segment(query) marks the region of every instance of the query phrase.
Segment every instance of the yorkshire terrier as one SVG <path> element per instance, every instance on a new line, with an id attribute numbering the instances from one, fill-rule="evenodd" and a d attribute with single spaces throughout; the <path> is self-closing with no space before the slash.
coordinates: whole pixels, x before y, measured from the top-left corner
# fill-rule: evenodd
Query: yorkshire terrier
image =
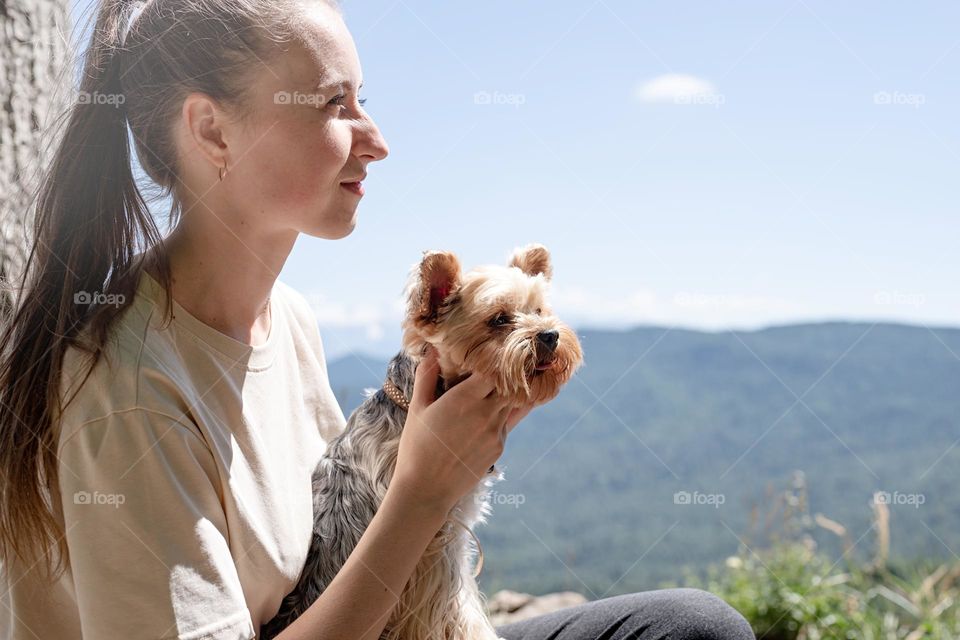
<path id="1" fill-rule="evenodd" d="M 575 332 L 554 315 L 547 303 L 547 291 L 552 275 L 549 252 L 542 245 L 532 244 L 515 250 L 507 266 L 483 265 L 463 275 L 457 256 L 448 252 L 424 252 L 421 262 L 411 268 L 405 292 L 407 303 L 401 350 L 389 363 L 383 388 L 368 391 L 363 403 L 351 415 L 342 434 L 330 442 L 313 475 L 314 530 L 305 565 L 295 589 L 284 598 L 279 613 L 261 629 L 261 639 L 270 640 L 298 617 L 317 599 L 345 563 L 381 503 L 393 473 L 401 434 L 413 389 L 416 368 L 428 343 L 437 349 L 440 367 L 437 397 L 474 372 L 482 372 L 495 382 L 496 392 L 520 404 L 541 404 L 554 398 L 582 363 L 582 351 Z M 483 599 L 475 579 L 482 564 L 482 553 L 471 528 L 490 514 L 489 490 L 503 474 L 493 465 L 473 490 L 459 501 L 425 551 L 403 591 L 381 635 L 381 640 L 494 640 L 498 637 L 486 614 Z M 472 559 L 479 554 L 475 572 Z"/>

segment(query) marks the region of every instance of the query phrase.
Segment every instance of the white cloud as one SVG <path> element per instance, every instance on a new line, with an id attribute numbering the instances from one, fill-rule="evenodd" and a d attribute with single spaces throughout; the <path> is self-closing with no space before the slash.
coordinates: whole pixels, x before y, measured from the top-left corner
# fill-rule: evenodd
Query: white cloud
<path id="1" fill-rule="evenodd" d="M 940 307 L 921 317 L 915 312 L 920 306 L 926 311 L 929 303 L 925 294 L 915 294 L 892 291 L 870 292 L 861 300 L 838 300 L 821 295 L 791 296 L 789 291 L 755 291 L 712 289 L 658 289 L 636 285 L 613 293 L 599 291 L 589 286 L 551 284 L 550 304 L 560 318 L 575 328 L 622 329 L 640 325 L 673 326 L 706 331 L 748 330 L 771 326 L 840 318 L 865 321 L 881 319 L 910 323 L 923 322 L 952 326 L 956 324 L 955 313 L 948 300 Z M 400 327 L 404 311 L 403 300 L 393 298 L 377 302 L 336 303 L 323 293 L 309 291 L 302 293 L 318 318 L 328 359 L 335 359 L 351 351 L 378 354 L 385 358 L 393 355 L 400 344 L 401 334 Z"/>
<path id="2" fill-rule="evenodd" d="M 613 296 L 601 294 L 587 287 L 551 285 L 550 301 L 555 311 L 570 324 L 590 326 L 630 326 L 638 324 L 677 325 L 711 330 L 730 327 L 745 328 L 785 322 L 817 315 L 816 311 L 800 301 L 774 296 L 727 292 L 712 292 L 692 290 L 662 291 L 641 287 Z M 322 293 L 309 291 L 302 293 L 317 316 L 321 328 L 328 332 L 334 330 L 371 342 L 382 340 L 398 333 L 405 309 L 402 300 L 392 300 L 379 303 L 344 304 L 332 301 Z"/>
<path id="3" fill-rule="evenodd" d="M 663 103 L 688 104 L 704 97 L 716 97 L 720 96 L 713 84 L 703 79 L 691 75 L 671 73 L 655 77 L 639 86 L 636 91 L 636 97 L 640 102 L 649 103 Z"/>
<path id="4" fill-rule="evenodd" d="M 376 305 L 369 304 L 349 305 L 332 301 L 323 293 L 311 291 L 301 293 L 310 306 L 317 318 L 319 325 L 326 328 L 362 328 L 366 339 L 372 341 L 380 340 L 385 336 L 385 326 L 399 325 L 402 315 L 396 310 L 396 305 L 387 303 Z"/>

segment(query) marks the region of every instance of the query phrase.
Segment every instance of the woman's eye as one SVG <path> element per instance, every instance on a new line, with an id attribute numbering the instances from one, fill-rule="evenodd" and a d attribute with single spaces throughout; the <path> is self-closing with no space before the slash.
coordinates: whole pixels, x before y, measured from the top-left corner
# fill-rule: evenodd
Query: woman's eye
<path id="1" fill-rule="evenodd" d="M 340 94 L 331 99 L 328 103 L 329 105 L 340 106 L 344 106 L 343 101 L 345 98 L 345 94 Z M 366 102 L 366 98 L 359 98 L 358 102 L 362 107 Z"/>

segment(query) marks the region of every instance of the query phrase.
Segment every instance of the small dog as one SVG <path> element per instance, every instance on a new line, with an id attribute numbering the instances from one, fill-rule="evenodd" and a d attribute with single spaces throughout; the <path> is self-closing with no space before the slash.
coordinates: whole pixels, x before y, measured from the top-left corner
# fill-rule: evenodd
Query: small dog
<path id="1" fill-rule="evenodd" d="M 554 398 L 582 363 L 581 347 L 574 332 L 554 316 L 546 301 L 547 288 L 552 275 L 549 253 L 543 245 L 533 244 L 516 250 L 506 267 L 495 265 L 479 267 L 463 275 L 456 255 L 448 252 L 424 252 L 421 262 L 411 269 L 405 291 L 407 305 L 401 350 L 389 363 L 384 387 L 370 392 L 349 419 L 343 433 L 331 441 L 312 478 L 314 497 L 314 536 L 296 589 L 286 596 L 277 615 L 260 630 L 263 640 L 272 639 L 315 601 L 342 567 L 381 503 L 392 476 L 418 364 L 428 342 L 437 348 L 440 367 L 437 397 L 474 372 L 482 372 L 495 381 L 496 392 L 521 404 L 540 404 Z M 475 578 L 483 561 L 481 552 L 475 574 L 472 559 L 480 550 L 471 528 L 490 514 L 489 489 L 503 475 L 493 465 L 474 490 L 457 503 L 419 561 L 381 635 L 382 640 L 497 640 L 497 635 L 487 616 Z"/>

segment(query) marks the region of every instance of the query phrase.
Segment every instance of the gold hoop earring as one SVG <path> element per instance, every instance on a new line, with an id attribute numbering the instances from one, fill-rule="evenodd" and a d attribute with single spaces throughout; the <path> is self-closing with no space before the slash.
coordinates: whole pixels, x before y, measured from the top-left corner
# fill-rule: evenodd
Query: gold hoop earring
<path id="1" fill-rule="evenodd" d="M 219 180 L 222 182 L 224 176 L 227 168 L 227 164 L 225 159 L 224 166 L 218 170 Z"/>

